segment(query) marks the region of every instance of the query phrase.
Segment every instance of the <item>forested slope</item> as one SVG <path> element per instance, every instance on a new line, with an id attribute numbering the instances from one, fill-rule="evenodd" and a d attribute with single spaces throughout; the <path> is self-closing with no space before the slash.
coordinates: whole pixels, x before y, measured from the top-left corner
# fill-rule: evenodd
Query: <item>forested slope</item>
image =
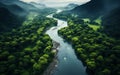
<path id="1" fill-rule="evenodd" d="M 46 18 L 41 16 L 37 16 L 33 21 L 29 23 L 27 21 L 27 24 L 25 23 L 20 27 L 16 29 L 12 29 L 12 31 L 10 32 L 5 32 L 0 35 L 0 68 L 0 74 L 3 75 L 39 75 L 37 74 L 41 75 L 51 62 L 53 60 L 55 52 L 52 51 L 52 41 L 49 36 L 44 33 L 46 29 L 52 26 L 56 25 L 56 21 L 55 20 Z"/>
<path id="2" fill-rule="evenodd" d="M 66 40 L 71 43 L 72 43 L 72 44 L 79 59 L 82 60 L 84 65 L 87 66 L 87 70 L 88 74 L 93 75 L 119 75 L 120 73 L 120 69 L 119 69 L 120 67 L 119 62 L 120 64 L 120 60 L 119 57 L 120 59 L 119 53 L 120 55 L 120 39 L 118 40 L 117 40 L 114 38 L 112 38 L 101 32 L 93 30 L 93 29 L 88 26 L 88 22 L 87 24 L 85 23 L 81 23 L 83 22 L 79 23 L 79 24 L 74 21 L 70 20 L 69 19 L 68 24 L 69 26 L 64 28 L 60 30 L 59 29 L 59 34 Z"/>
<path id="3" fill-rule="evenodd" d="M 120 7 L 117 8 L 112 10 L 110 10 L 112 11 L 107 14 L 103 16 L 102 20 L 102 24 L 104 28 L 104 32 L 110 36 L 120 39 Z"/>

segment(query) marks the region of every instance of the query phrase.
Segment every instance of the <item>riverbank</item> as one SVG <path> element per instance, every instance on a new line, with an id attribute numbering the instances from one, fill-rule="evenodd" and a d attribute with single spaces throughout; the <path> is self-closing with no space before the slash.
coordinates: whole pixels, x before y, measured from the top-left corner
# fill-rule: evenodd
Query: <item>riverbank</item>
<path id="1" fill-rule="evenodd" d="M 43 75 L 50 75 L 54 72 L 53 71 L 57 66 L 58 61 L 57 58 L 58 49 L 57 48 L 61 45 L 59 43 L 53 40 L 52 43 L 53 41 L 53 46 L 52 51 L 55 52 L 56 52 L 53 60 L 48 67 L 44 72 Z"/>

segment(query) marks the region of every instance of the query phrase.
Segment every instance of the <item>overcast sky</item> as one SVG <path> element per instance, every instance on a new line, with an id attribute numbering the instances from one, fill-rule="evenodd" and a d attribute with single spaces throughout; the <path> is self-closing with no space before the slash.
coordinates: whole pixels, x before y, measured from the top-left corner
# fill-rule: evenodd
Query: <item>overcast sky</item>
<path id="1" fill-rule="evenodd" d="M 29 2 L 35 2 L 39 3 L 37 2 L 42 3 L 46 4 L 46 5 L 51 7 L 56 6 L 64 6 L 69 4 L 70 3 L 82 4 L 87 2 L 91 0 L 22 0 L 20 1 Z"/>

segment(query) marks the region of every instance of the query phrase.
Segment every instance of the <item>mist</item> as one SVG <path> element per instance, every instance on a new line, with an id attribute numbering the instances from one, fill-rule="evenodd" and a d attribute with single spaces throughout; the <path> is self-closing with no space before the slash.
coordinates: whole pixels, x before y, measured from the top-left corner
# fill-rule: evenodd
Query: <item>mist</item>
<path id="1" fill-rule="evenodd" d="M 24 2 L 29 2 L 27 3 L 32 2 L 40 3 L 44 4 L 49 7 L 63 7 L 71 3 L 77 4 L 80 5 L 90 1 L 91 0 L 58 0 L 60 1 L 52 0 L 43 0 L 45 1 L 41 0 L 20 0 Z"/>

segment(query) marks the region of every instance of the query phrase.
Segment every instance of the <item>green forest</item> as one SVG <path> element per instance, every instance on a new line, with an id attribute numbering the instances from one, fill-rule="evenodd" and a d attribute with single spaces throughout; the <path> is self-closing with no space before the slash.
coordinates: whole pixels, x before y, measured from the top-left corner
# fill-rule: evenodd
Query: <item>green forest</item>
<path id="1" fill-rule="evenodd" d="M 109 2 L 106 1 L 108 0 L 102 1 L 104 0 L 99 1 L 95 0 L 91 0 L 91 1 L 72 10 L 68 11 L 64 11 L 58 14 L 55 14 L 54 17 L 56 17 L 60 19 L 68 21 L 68 27 L 63 28 L 59 30 L 59 35 L 61 36 L 70 43 L 72 44 L 73 48 L 74 48 L 78 58 L 83 61 L 83 63 L 86 67 L 87 65 L 87 70 L 88 74 L 93 75 L 120 75 L 120 54 L 120 37 L 119 39 L 120 34 L 119 29 L 120 31 L 120 24 L 119 19 L 120 21 L 120 14 L 119 16 L 120 10 L 120 6 L 116 4 L 120 4 L 118 0 L 114 1 L 110 0 Z M 105 4 L 104 6 L 105 1 L 108 3 L 108 6 Z M 111 5 L 115 6 L 114 5 L 115 2 L 116 6 L 116 7 L 109 6 Z M 108 7 L 107 11 L 105 8 L 105 7 Z M 94 5 L 96 6 L 94 9 L 93 6 Z M 93 10 L 94 11 L 89 10 L 93 8 Z"/>
<path id="2" fill-rule="evenodd" d="M 0 75 L 37 75 L 41 73 L 42 74 L 45 69 L 46 69 L 49 64 L 53 59 L 55 54 L 56 53 L 52 51 L 52 41 L 48 35 L 44 33 L 46 29 L 47 29 L 52 26 L 56 25 L 56 21 L 52 19 L 47 18 L 39 16 L 38 16 L 34 18 L 32 22 L 31 21 L 27 21 L 27 25 L 25 22 L 20 28 L 14 29 L 13 28 L 11 32 L 7 32 L 0 35 L 0 62 Z"/>
<path id="3" fill-rule="evenodd" d="M 87 67 L 88 74 L 89 73 L 95 75 L 119 75 L 120 73 L 120 68 L 119 70 L 120 65 L 119 62 L 120 62 L 119 58 L 120 58 L 119 54 L 120 52 L 120 40 L 118 40 L 114 38 L 108 36 L 104 33 L 99 30 L 103 30 L 102 29 L 94 30 L 94 29 L 90 27 L 88 22 L 86 23 L 87 22 L 76 23 L 76 21 L 72 20 L 68 20 L 68 25 L 70 26 L 61 29 L 60 31 L 59 29 L 59 34 L 73 45 L 74 48 L 78 58 L 82 60 Z"/>
<path id="4" fill-rule="evenodd" d="M 30 0 L 32 1 L 26 0 L 0 0 L 0 75 L 120 75 L 120 0 L 91 0 L 85 3 L 79 2 L 75 3 L 74 1 L 62 2 L 64 0 L 58 1 L 53 0 L 49 1 L 47 0 L 43 1 L 39 0 L 38 1 Z M 59 4 L 63 5 L 58 8 Z"/>

